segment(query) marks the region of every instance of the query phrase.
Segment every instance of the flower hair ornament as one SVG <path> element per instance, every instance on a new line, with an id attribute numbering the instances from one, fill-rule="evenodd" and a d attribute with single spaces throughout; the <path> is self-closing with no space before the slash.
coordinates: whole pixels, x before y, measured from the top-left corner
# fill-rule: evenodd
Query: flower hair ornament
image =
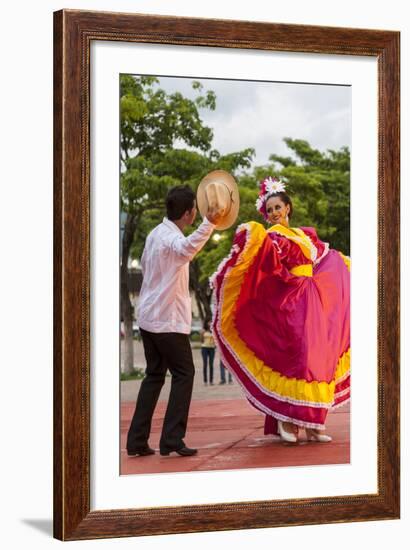
<path id="1" fill-rule="evenodd" d="M 263 180 L 260 184 L 260 190 L 258 198 L 256 201 L 256 206 L 257 210 L 261 213 L 266 220 L 268 219 L 266 208 L 266 203 L 267 199 L 270 195 L 282 192 L 285 192 L 286 187 L 284 182 L 276 178 L 269 176 Z"/>

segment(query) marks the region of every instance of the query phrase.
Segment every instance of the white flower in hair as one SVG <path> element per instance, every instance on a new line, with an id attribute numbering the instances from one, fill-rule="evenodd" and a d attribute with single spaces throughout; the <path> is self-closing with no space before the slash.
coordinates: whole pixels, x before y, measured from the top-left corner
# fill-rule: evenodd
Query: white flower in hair
<path id="1" fill-rule="evenodd" d="M 273 179 L 269 176 L 264 182 L 265 183 L 266 195 L 275 193 L 284 192 L 285 190 L 285 184 L 280 180 Z"/>
<path id="2" fill-rule="evenodd" d="M 263 196 L 259 196 L 256 201 L 255 205 L 256 205 L 257 210 L 260 210 L 263 206 L 264 202 L 264 198 Z"/>

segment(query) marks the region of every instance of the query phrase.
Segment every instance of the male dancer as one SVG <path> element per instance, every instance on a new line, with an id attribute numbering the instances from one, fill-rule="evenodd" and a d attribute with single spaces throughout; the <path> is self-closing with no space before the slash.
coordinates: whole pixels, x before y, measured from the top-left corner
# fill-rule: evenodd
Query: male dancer
<path id="1" fill-rule="evenodd" d="M 186 431 L 189 409 L 192 393 L 194 373 L 194 366 L 189 338 L 191 327 L 191 302 L 189 294 L 189 263 L 202 248 L 210 237 L 216 225 L 223 215 L 223 210 L 211 206 L 198 229 L 186 238 L 183 233 L 184 228 L 193 224 L 197 213 L 195 195 L 189 186 L 179 186 L 171 189 L 167 194 L 166 201 L 167 216 L 147 237 L 141 261 L 143 276 L 143 282 L 139 299 L 138 318 L 147 366 L 145 377 L 142 382 L 138 396 L 136 406 L 127 437 L 127 448 L 128 456 L 147 456 L 155 452 L 148 444 L 153 414 L 168 368 L 172 374 L 171 388 L 160 441 L 160 455 L 167 455 L 174 451 L 181 456 L 191 456 L 197 453 L 196 449 L 188 448 L 183 441 Z"/>

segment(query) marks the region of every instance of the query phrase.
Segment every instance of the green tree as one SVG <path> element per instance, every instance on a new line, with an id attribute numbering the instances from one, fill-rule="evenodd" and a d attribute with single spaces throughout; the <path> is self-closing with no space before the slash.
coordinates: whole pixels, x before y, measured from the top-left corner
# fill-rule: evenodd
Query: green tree
<path id="1" fill-rule="evenodd" d="M 133 311 L 129 296 L 128 281 L 128 261 L 137 230 L 142 229 L 142 213 L 161 208 L 162 201 L 167 189 L 176 182 L 165 170 L 162 174 L 156 169 L 156 162 L 178 143 L 202 151 L 207 151 L 211 149 L 212 133 L 211 129 L 203 125 L 198 111 L 203 108 L 215 109 L 216 95 L 211 91 L 204 93 L 201 84 L 194 81 L 192 84 L 198 95 L 193 100 L 185 98 L 179 92 L 168 94 L 159 87 L 159 80 L 154 77 L 141 77 L 123 74 L 120 79 L 121 143 L 121 210 L 127 213 L 124 225 L 121 255 L 121 312 L 124 323 L 125 345 L 124 368 L 127 373 L 133 368 L 133 350 L 132 331 Z"/>
<path id="2" fill-rule="evenodd" d="M 287 181 L 287 189 L 292 198 L 295 213 L 291 223 L 296 226 L 314 226 L 322 240 L 329 242 L 332 247 L 349 255 L 350 247 L 350 153 L 348 147 L 342 147 L 339 151 L 329 150 L 322 152 L 313 148 L 304 140 L 285 138 L 284 141 L 293 153 L 293 157 L 284 157 L 273 154 L 269 157 L 272 164 L 268 168 L 272 174 L 282 178 Z"/>

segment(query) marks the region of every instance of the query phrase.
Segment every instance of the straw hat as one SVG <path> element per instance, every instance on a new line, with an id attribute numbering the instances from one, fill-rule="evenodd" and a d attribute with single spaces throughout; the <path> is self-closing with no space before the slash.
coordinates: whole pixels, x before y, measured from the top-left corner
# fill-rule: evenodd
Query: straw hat
<path id="1" fill-rule="evenodd" d="M 223 230 L 231 227 L 237 218 L 239 210 L 239 191 L 235 179 L 227 172 L 223 170 L 216 170 L 207 174 L 201 181 L 197 190 L 197 206 L 202 217 L 206 216 L 209 207 L 215 206 L 224 213 L 221 219 L 216 225 L 216 229 Z"/>

